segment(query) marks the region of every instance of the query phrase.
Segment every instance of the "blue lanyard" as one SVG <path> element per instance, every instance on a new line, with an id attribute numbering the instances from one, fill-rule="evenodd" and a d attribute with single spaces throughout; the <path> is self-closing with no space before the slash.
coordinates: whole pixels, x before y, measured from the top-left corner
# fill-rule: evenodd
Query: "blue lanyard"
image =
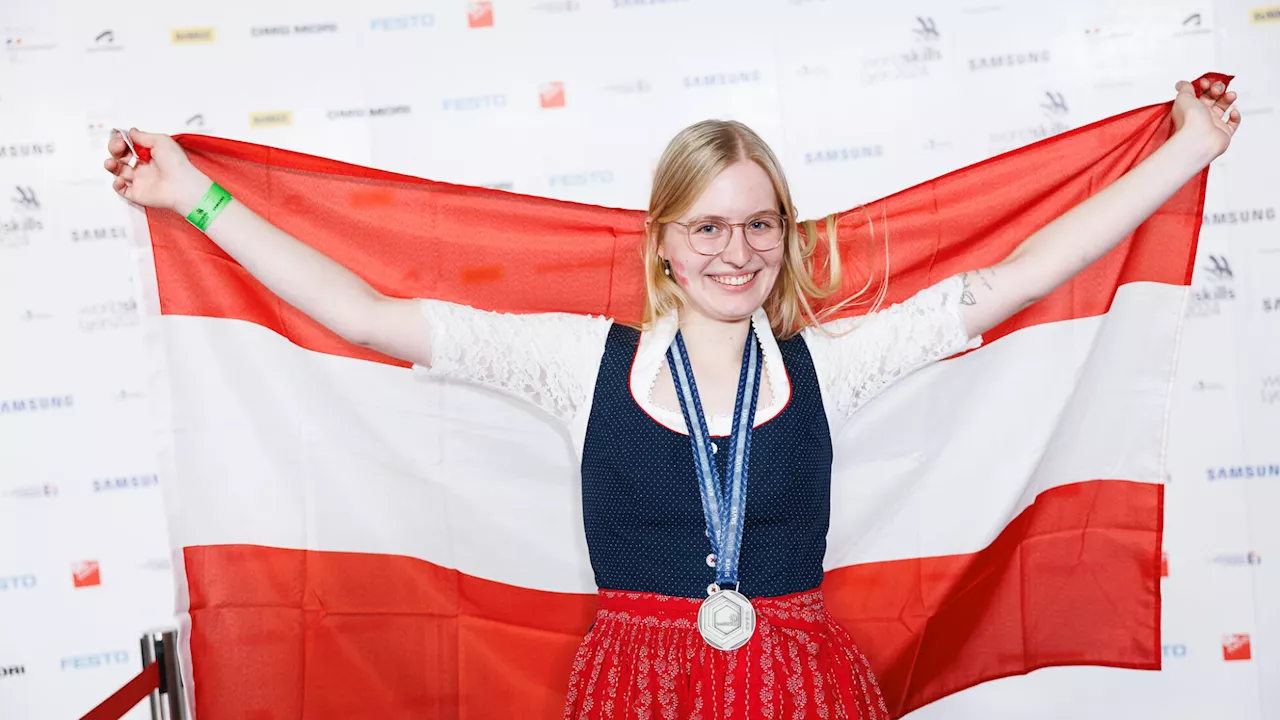
<path id="1" fill-rule="evenodd" d="M 694 380 L 692 368 L 682 336 L 678 331 L 668 351 L 668 358 L 675 382 L 676 391 L 689 432 L 707 529 L 715 556 L 717 585 L 737 585 L 739 559 L 746 506 L 746 489 L 751 435 L 760 386 L 760 354 L 753 330 L 749 328 L 744 350 L 734 408 L 727 467 L 728 487 L 723 487 L 717 466 L 712 458 L 713 446 Z M 747 385 L 751 387 L 749 402 L 745 402 Z"/>

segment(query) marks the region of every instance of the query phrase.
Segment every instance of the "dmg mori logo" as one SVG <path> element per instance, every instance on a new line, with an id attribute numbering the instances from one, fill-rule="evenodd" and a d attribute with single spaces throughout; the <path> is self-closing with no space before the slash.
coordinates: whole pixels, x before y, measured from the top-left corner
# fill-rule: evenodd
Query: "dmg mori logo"
<path id="1" fill-rule="evenodd" d="M 250 114 L 250 126 L 255 128 L 268 127 L 282 127 L 292 125 L 292 111 L 268 111 L 266 112 L 256 112 Z"/>
<path id="2" fill-rule="evenodd" d="M 215 29 L 212 27 L 199 27 L 197 28 L 191 28 L 175 29 L 171 30 L 171 44 L 177 45 L 198 44 L 212 43 L 215 42 Z"/>

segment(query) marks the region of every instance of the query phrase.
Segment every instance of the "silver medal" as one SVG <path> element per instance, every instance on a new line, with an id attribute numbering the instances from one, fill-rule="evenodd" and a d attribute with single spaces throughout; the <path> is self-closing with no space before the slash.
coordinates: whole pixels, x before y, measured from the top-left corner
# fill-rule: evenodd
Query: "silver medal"
<path id="1" fill-rule="evenodd" d="M 702 602 L 698 615 L 698 628 L 704 639 L 708 644 L 720 650 L 729 651 L 734 650 L 746 644 L 754 633 L 756 622 L 756 613 L 749 600 L 741 594 L 733 590 L 724 589 L 713 593 Z"/>

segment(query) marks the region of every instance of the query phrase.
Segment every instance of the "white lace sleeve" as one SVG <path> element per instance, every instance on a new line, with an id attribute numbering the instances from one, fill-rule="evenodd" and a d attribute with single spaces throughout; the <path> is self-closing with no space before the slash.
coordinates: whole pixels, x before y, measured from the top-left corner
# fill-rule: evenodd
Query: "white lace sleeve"
<path id="1" fill-rule="evenodd" d="M 863 317 L 841 319 L 804 331 L 804 338 L 812 356 L 829 418 L 839 425 L 864 404 L 895 381 L 928 364 L 981 344 L 981 336 L 970 339 L 965 329 L 960 309 L 963 284 L 959 276 L 953 276 L 922 291 L 900 303 Z"/>
<path id="2" fill-rule="evenodd" d="M 493 312 L 437 300 L 420 300 L 421 309 L 430 322 L 432 355 L 430 367 L 415 366 L 415 371 L 425 375 L 468 381 L 499 390 L 536 405 L 568 425 L 582 409 L 589 406 L 599 365 L 612 321 L 600 317 L 565 313 L 515 314 Z"/>

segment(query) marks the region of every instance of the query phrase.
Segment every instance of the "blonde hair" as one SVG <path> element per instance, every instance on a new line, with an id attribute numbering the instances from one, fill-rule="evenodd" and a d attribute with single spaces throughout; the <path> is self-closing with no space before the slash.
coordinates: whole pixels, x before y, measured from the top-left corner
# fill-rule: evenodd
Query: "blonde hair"
<path id="1" fill-rule="evenodd" d="M 814 257 L 820 237 L 817 221 L 799 221 L 780 162 L 765 142 L 751 129 L 737 121 L 706 120 L 685 128 L 671 140 L 660 159 L 654 177 L 648 213 L 651 222 L 643 250 L 647 297 L 642 327 L 650 327 L 660 317 L 683 306 L 688 298 L 676 281 L 667 275 L 665 263 L 658 253 L 664 228 L 689 208 L 718 174 L 733 164 L 746 160 L 756 163 L 769 176 L 779 202 L 777 210 L 787 220 L 783 262 L 773 288 L 763 304 L 775 337 L 786 339 L 807 326 L 817 325 L 826 317 L 860 296 L 864 289 L 830 307 L 815 312 L 814 302 L 827 298 L 842 287 L 841 255 L 836 243 L 836 214 L 828 215 L 823 221 L 827 246 L 824 283 L 815 279 Z"/>

